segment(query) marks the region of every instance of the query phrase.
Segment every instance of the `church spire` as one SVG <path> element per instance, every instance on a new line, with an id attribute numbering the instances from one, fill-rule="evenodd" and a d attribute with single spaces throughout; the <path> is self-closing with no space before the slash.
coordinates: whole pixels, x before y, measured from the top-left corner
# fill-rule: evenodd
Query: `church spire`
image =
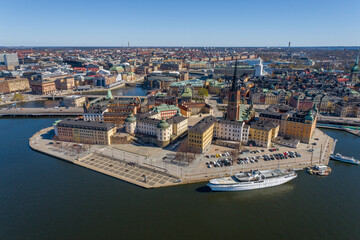
<path id="1" fill-rule="evenodd" d="M 234 91 L 237 89 L 237 58 L 235 62 L 234 74 L 232 84 L 231 90 Z"/>

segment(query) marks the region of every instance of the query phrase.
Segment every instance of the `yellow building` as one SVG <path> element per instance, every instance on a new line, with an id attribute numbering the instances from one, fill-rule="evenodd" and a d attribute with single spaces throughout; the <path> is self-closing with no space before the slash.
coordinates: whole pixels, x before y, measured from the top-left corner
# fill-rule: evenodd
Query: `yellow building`
<path id="1" fill-rule="evenodd" d="M 55 134 L 58 140 L 62 141 L 66 141 L 80 143 L 92 144 L 109 145 L 111 144 L 111 138 L 116 132 L 116 128 L 114 124 L 101 122 L 90 121 L 86 121 L 79 119 L 69 119 L 71 118 L 60 121 L 56 124 L 55 129 Z"/>
<path id="2" fill-rule="evenodd" d="M 269 148 L 271 145 L 271 141 L 275 139 L 278 135 L 279 131 L 279 125 L 275 123 L 271 122 L 258 122 L 253 124 L 252 124 L 249 131 L 249 143 L 250 145 L 252 141 L 256 146 L 259 146 Z"/>
<path id="3" fill-rule="evenodd" d="M 315 127 L 316 127 L 317 117 L 313 115 L 312 111 L 310 111 L 306 114 L 300 114 L 298 113 L 291 116 L 287 119 L 286 123 L 285 134 L 283 134 L 287 137 L 292 137 L 306 143 L 309 143 L 314 131 Z"/>
<path id="4" fill-rule="evenodd" d="M 283 105 L 270 105 L 267 109 L 260 113 L 259 120 L 264 122 L 269 121 L 273 122 L 280 125 L 279 135 L 286 137 L 291 137 L 299 140 L 305 143 L 309 143 L 311 139 L 315 129 L 317 120 L 317 108 L 310 109 L 309 111 L 303 111 L 294 109 L 291 107 Z"/>
<path id="5" fill-rule="evenodd" d="M 205 118 L 199 122 L 188 131 L 188 142 L 189 150 L 192 152 L 199 153 L 203 153 L 207 151 L 210 147 L 213 137 L 214 130 L 214 126 L 217 121 L 216 117 L 210 116 Z"/>

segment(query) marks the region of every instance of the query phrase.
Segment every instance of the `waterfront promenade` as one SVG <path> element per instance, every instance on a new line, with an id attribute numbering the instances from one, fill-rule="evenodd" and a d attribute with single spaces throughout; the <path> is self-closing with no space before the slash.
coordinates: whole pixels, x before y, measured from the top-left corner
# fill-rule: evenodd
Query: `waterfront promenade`
<path id="1" fill-rule="evenodd" d="M 218 153 L 231 151 L 231 149 L 215 145 L 212 145 L 210 150 L 204 155 L 197 155 L 196 159 L 191 163 L 173 161 L 176 153 L 168 149 L 160 149 L 156 147 L 126 144 L 106 146 L 102 145 L 92 145 L 53 141 L 52 138 L 54 132 L 52 127 L 41 130 L 34 135 L 29 139 L 29 144 L 32 149 L 43 153 L 69 162 L 122 180 L 145 188 L 156 188 L 190 183 L 205 182 L 213 178 L 229 176 L 241 171 L 247 171 L 257 169 L 261 170 L 281 168 L 300 170 L 315 164 L 328 164 L 330 155 L 335 141 L 317 128 L 314 135 L 314 140 L 309 144 L 300 143 L 302 144 L 296 149 L 275 145 L 280 151 L 270 153 L 268 149 L 252 147 L 245 147 L 250 151 L 263 149 L 265 152 L 240 154 L 239 157 L 249 157 L 267 154 L 279 153 L 287 151 L 295 151 L 302 155 L 300 158 L 292 158 L 280 160 L 268 161 L 260 160 L 257 162 L 246 164 L 237 164 L 235 159 L 233 166 L 207 168 L 206 162 L 219 160 L 216 158 L 209 159 L 207 155 L 212 155 Z M 307 151 L 314 148 L 312 152 Z"/>
<path id="2" fill-rule="evenodd" d="M 106 151 L 102 145 L 96 145 L 88 146 L 88 149 L 79 151 L 75 148 L 83 145 L 72 143 L 62 143 L 51 140 L 53 135 L 53 127 L 49 127 L 38 132 L 29 139 L 29 146 L 34 150 L 54 157 L 95 171 L 145 188 L 154 188 L 181 184 L 178 178 L 158 169 L 140 165 L 132 161 L 126 161 L 119 158 L 115 158 L 104 154 Z M 136 157 L 138 158 L 141 156 L 134 156 L 134 154 L 125 151 L 121 153 L 124 158 L 128 159 Z"/>

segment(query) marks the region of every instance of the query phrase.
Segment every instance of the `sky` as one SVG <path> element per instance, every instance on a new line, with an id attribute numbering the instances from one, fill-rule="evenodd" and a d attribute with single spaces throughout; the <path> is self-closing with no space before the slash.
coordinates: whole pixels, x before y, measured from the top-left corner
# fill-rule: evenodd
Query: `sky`
<path id="1" fill-rule="evenodd" d="M 1 5 L 0 38 L 0 46 L 127 46 L 128 42 L 133 46 L 201 46 L 214 47 L 218 46 L 231 47 L 263 46 L 265 47 L 286 46 L 290 40 L 293 46 L 360 46 L 360 0 L 281 0 L 184 0 L 180 1 L 170 0 L 95 0 L 0 0 Z"/>

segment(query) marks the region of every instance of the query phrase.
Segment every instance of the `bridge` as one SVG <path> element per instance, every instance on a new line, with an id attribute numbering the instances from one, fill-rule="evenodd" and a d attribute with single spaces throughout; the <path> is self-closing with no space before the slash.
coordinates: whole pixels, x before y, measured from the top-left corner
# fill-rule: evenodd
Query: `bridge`
<path id="1" fill-rule="evenodd" d="M 43 99 L 56 100 L 61 100 L 71 95 L 55 95 L 53 96 L 42 96 Z M 82 96 L 93 99 L 104 97 L 106 97 L 106 94 L 79 94 L 79 96 Z M 115 96 L 113 97 L 121 99 L 126 98 L 133 98 L 138 97 L 142 100 L 146 99 L 148 97 L 146 96 Z M 75 93 L 74 95 L 76 95 Z"/>
<path id="2" fill-rule="evenodd" d="M 4 109 L 0 109 L 0 117 L 50 117 L 57 116 L 61 117 L 74 116 L 80 116 L 84 113 L 82 108 L 69 107 L 71 108 L 66 108 L 60 107 L 62 108 L 16 108 Z"/>

